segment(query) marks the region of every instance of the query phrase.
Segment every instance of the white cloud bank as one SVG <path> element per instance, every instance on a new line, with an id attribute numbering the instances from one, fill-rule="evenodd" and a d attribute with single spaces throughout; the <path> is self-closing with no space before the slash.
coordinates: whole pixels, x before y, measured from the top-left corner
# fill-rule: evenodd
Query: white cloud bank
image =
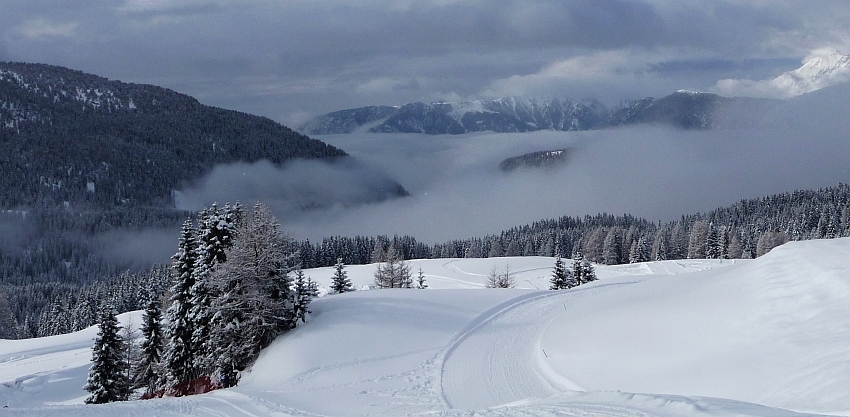
<path id="1" fill-rule="evenodd" d="M 830 48 L 822 48 L 813 51 L 803 60 L 803 64 L 800 68 L 786 72 L 773 79 L 760 80 L 740 79 L 724 79 L 717 82 L 715 89 L 720 95 L 737 96 L 747 96 L 786 99 L 842 83 L 850 81 L 850 57 Z"/>

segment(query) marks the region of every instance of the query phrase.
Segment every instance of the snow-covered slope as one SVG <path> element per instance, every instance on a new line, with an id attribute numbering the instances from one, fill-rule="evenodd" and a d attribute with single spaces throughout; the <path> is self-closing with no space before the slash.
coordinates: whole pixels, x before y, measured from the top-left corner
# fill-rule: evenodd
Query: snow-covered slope
<path id="1" fill-rule="evenodd" d="M 800 412 L 850 414 L 850 348 L 850 238 L 789 243 L 754 261 L 669 261 L 597 268 L 600 281 L 566 291 L 537 291 L 547 285 L 552 258 L 455 259 L 411 261 L 413 272 L 422 269 L 430 289 L 362 291 L 315 300 L 311 322 L 279 339 L 265 351 L 239 387 L 200 396 L 98 406 L 72 405 L 50 406 L 59 398 L 69 398 L 62 403 L 80 403 L 86 366 L 72 360 L 93 336 L 93 329 L 69 335 L 18 342 L 0 340 L 0 402 L 9 406 L 2 415 L 93 415 L 97 416 L 178 415 L 283 415 L 581 416 L 798 416 Z M 521 288 L 509 290 L 479 289 L 492 266 L 502 267 L 509 262 Z M 374 265 L 347 267 L 348 274 L 358 286 L 370 283 Z M 327 287 L 332 268 L 306 271 Z M 66 358 L 67 368 L 46 361 L 57 355 Z M 26 370 L 14 371 L 23 360 L 28 363 Z M 37 378 L 51 382 L 30 385 Z"/>

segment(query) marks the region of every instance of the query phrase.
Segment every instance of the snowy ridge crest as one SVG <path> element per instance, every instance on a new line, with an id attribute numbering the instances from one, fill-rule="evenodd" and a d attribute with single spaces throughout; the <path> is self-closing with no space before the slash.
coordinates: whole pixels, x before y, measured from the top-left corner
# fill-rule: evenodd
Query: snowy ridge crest
<path id="1" fill-rule="evenodd" d="M 399 107 L 373 106 L 334 112 L 315 119 L 302 126 L 299 130 L 309 134 L 325 134 L 350 133 L 368 123 L 379 122 L 367 130 L 377 133 L 396 133 L 457 134 L 482 131 L 507 132 L 523 132 L 541 130 L 575 131 L 591 129 L 606 121 L 608 110 L 598 102 L 590 100 L 581 102 L 566 98 L 549 99 L 533 97 L 510 96 L 491 100 L 476 100 L 452 103 L 442 102 L 428 104 L 420 102 L 409 103 Z"/>

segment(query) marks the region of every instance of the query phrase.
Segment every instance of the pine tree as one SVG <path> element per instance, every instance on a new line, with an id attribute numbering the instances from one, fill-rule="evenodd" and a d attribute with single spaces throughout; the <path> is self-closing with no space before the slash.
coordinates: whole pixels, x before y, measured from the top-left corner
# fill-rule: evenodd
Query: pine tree
<path id="1" fill-rule="evenodd" d="M 645 262 L 649 260 L 647 252 L 648 247 L 645 236 L 640 236 L 637 240 L 633 240 L 630 250 L 629 259 L 629 263 L 636 263 Z"/>
<path id="2" fill-rule="evenodd" d="M 737 259 L 742 258 L 743 254 L 743 248 L 741 240 L 737 231 L 733 228 L 730 232 L 731 238 L 729 239 L 729 243 L 727 253 L 727 257 L 731 259 Z"/>
<path id="3" fill-rule="evenodd" d="M 310 312 L 308 307 L 312 300 L 316 295 L 313 287 L 314 285 L 311 279 L 306 277 L 301 268 L 300 267 L 295 270 L 295 277 L 292 286 L 294 312 L 293 327 L 296 325 L 299 320 L 302 322 L 306 322 L 306 317 Z"/>
<path id="4" fill-rule="evenodd" d="M 383 247 L 383 243 L 379 237 L 375 242 L 371 255 L 371 263 L 378 263 L 386 261 L 386 254 Z"/>
<path id="5" fill-rule="evenodd" d="M 690 259 L 701 259 L 706 257 L 706 244 L 708 232 L 708 228 L 704 221 L 697 221 L 692 225 L 688 244 L 688 250 L 687 257 Z"/>
<path id="6" fill-rule="evenodd" d="M 582 266 L 582 271 L 583 279 L 584 283 L 587 283 L 595 281 L 598 279 L 596 275 L 595 270 L 593 266 L 590 262 L 586 260 L 582 260 L 581 264 Z"/>
<path id="7" fill-rule="evenodd" d="M 603 244 L 604 263 L 607 265 L 614 265 L 622 263 L 623 258 L 621 245 L 622 243 L 622 230 L 618 227 L 613 227 L 608 231 Z"/>
<path id="8" fill-rule="evenodd" d="M 84 401 L 88 404 L 99 404 L 126 400 L 129 389 L 129 382 L 126 377 L 126 370 L 122 355 L 122 340 L 119 334 L 120 328 L 112 306 L 108 305 L 103 311 L 100 319 L 99 328 L 92 352 L 92 366 L 84 389 L 92 394 Z"/>
<path id="9" fill-rule="evenodd" d="M 199 215 L 198 238 L 197 254 L 193 274 L 194 282 L 190 290 L 191 307 L 188 315 L 193 327 L 193 331 L 189 348 L 194 358 L 194 368 L 199 371 L 209 370 L 213 365 L 211 362 L 215 353 L 208 346 L 208 342 L 215 312 L 212 308 L 213 300 L 219 296 L 217 287 L 211 283 L 210 276 L 220 264 L 227 263 L 227 251 L 233 244 L 237 226 L 236 221 L 241 218 L 241 209 L 239 205 L 232 207 L 228 204 L 221 210 L 214 204 L 209 208 L 203 210 Z"/>
<path id="10" fill-rule="evenodd" d="M 652 259 L 656 261 L 662 261 L 668 259 L 668 253 L 666 233 L 663 229 L 659 229 L 653 242 L 652 249 Z"/>
<path id="11" fill-rule="evenodd" d="M 550 290 L 558 290 L 572 288 L 572 279 L 571 274 L 569 274 L 560 255 L 557 255 L 553 270 L 552 277 L 550 280 Z"/>
<path id="12" fill-rule="evenodd" d="M 510 270 L 510 267 L 507 263 L 501 273 L 494 264 L 492 268 L 490 274 L 488 274 L 485 284 L 485 288 L 514 288 L 516 285 L 515 279 Z"/>
<path id="13" fill-rule="evenodd" d="M 345 265 L 342 258 L 338 257 L 330 289 L 332 293 L 339 294 L 354 291 L 353 285 L 347 276 L 347 272 L 345 270 Z"/>
<path id="14" fill-rule="evenodd" d="M 394 246 L 390 246 L 386 254 L 386 259 L 384 263 L 378 265 L 374 277 L 374 282 L 377 288 L 411 288 L 412 284 L 412 280 L 409 267 L 406 262 L 404 262 Z"/>
<path id="15" fill-rule="evenodd" d="M 206 348 L 215 353 L 205 360 L 213 366 L 223 385 L 232 386 L 238 383 L 239 373 L 253 363 L 260 351 L 267 346 L 281 333 L 294 327 L 298 308 L 307 308 L 303 302 L 297 307 L 297 301 L 290 286 L 289 266 L 294 260 L 295 255 L 288 251 L 292 244 L 290 238 L 279 230 L 278 222 L 264 204 L 258 203 L 248 217 L 242 223 L 227 254 L 228 262 L 222 264 L 211 274 L 211 283 L 220 295 L 213 300 L 212 308 L 215 312 Z"/>
<path id="16" fill-rule="evenodd" d="M 416 283 L 417 284 L 416 288 L 419 289 L 424 289 L 428 288 L 428 286 L 425 282 L 425 277 L 421 267 L 420 267 L 418 271 L 418 273 Z"/>
<path id="17" fill-rule="evenodd" d="M 576 285 L 582 285 L 596 280 L 595 270 L 590 262 L 584 258 L 580 251 L 573 256 L 572 274 Z"/>
<path id="18" fill-rule="evenodd" d="M 138 387 L 146 387 L 148 393 L 155 391 L 162 378 L 162 365 L 163 345 L 164 337 L 161 324 L 161 314 L 160 303 L 156 298 L 150 300 L 144 314 L 141 328 L 144 339 L 141 346 L 142 352 L 139 365 L 136 370 L 135 385 Z"/>
<path id="19" fill-rule="evenodd" d="M 167 348 L 163 356 L 163 362 L 166 369 L 166 379 L 168 384 L 173 384 L 187 380 L 193 373 L 195 357 L 191 347 L 192 335 L 195 327 L 188 314 L 192 308 L 191 289 L 194 284 L 194 271 L 197 253 L 197 244 L 195 238 L 195 230 L 190 219 L 183 223 L 178 251 L 173 257 L 172 269 L 175 276 L 175 281 L 171 289 L 171 304 L 166 313 L 169 322 L 166 332 Z"/>

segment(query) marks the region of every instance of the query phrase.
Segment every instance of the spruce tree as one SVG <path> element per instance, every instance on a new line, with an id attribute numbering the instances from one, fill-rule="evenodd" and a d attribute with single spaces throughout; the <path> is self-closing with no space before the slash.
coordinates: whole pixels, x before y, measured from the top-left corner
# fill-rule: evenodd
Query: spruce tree
<path id="1" fill-rule="evenodd" d="M 584 278 L 584 269 L 582 263 L 584 259 L 581 251 L 577 251 L 573 256 L 572 271 L 573 278 L 576 286 L 584 284 L 586 282 Z"/>
<path id="2" fill-rule="evenodd" d="M 351 281 L 348 278 L 345 269 L 345 265 L 342 258 L 338 257 L 331 285 L 331 292 L 337 294 L 354 291 Z"/>
<path id="3" fill-rule="evenodd" d="M 553 270 L 552 277 L 550 280 L 550 290 L 557 290 L 566 289 L 570 288 L 570 282 L 571 280 L 568 274 L 563 261 L 560 255 L 557 255 L 555 263 Z"/>
<path id="4" fill-rule="evenodd" d="M 164 338 L 161 323 L 161 313 L 160 304 L 157 299 L 151 299 L 148 304 L 143 317 L 143 321 L 141 329 L 144 337 L 141 347 L 142 350 L 141 359 L 136 371 L 135 384 L 138 387 L 146 387 L 148 393 L 155 391 L 162 378 L 161 372 L 162 370 L 161 364 L 162 360 Z"/>
<path id="5" fill-rule="evenodd" d="M 172 269 L 176 279 L 171 289 L 171 304 L 166 313 L 168 324 L 165 334 L 167 342 L 163 358 L 166 374 L 166 384 L 175 384 L 186 380 L 191 377 L 193 373 L 195 357 L 191 348 L 192 336 L 194 329 L 194 325 L 189 316 L 192 305 L 191 289 L 194 284 L 194 271 L 197 253 L 197 244 L 195 238 L 195 231 L 191 220 L 186 220 L 183 225 L 177 253 L 173 257 Z"/>
<path id="6" fill-rule="evenodd" d="M 211 274 L 211 281 L 220 295 L 213 300 L 212 309 L 215 313 L 207 346 L 214 354 L 209 359 L 224 386 L 236 385 L 240 372 L 252 364 L 262 348 L 266 347 L 281 333 L 295 326 L 296 306 L 306 309 L 306 303 L 294 296 L 288 272 L 294 257 L 287 249 L 292 246 L 291 239 L 280 231 L 277 221 L 265 205 L 258 203 L 256 207 L 240 225 L 232 246 L 228 251 L 228 262 L 222 264 Z M 304 294 L 310 294 L 311 281 L 307 280 Z"/>
<path id="7" fill-rule="evenodd" d="M 420 267 L 418 271 L 417 279 L 416 283 L 417 285 L 416 289 L 424 289 L 428 288 L 428 286 L 425 282 L 425 277 L 421 267 Z"/>
<path id="8" fill-rule="evenodd" d="M 194 359 L 194 368 L 200 372 L 209 371 L 213 364 L 215 352 L 208 345 L 213 318 L 215 312 L 212 308 L 213 300 L 219 296 L 217 287 L 211 283 L 210 276 L 218 265 L 226 263 L 227 259 L 227 251 L 233 244 L 233 240 L 236 235 L 237 220 L 241 218 L 241 209 L 239 205 L 232 207 L 228 204 L 221 210 L 214 204 L 209 208 L 203 210 L 199 215 L 197 255 L 193 272 L 194 282 L 190 290 L 191 306 L 189 313 L 189 319 L 192 323 L 193 331 L 189 348 Z"/>
<path id="9" fill-rule="evenodd" d="M 582 267 L 583 282 L 587 283 L 595 281 L 598 279 L 595 272 L 595 269 L 591 263 L 587 259 L 582 259 L 581 263 Z"/>
<path id="10" fill-rule="evenodd" d="M 597 280 L 594 267 L 592 265 L 588 260 L 584 258 L 580 251 L 573 256 L 573 274 L 575 285 L 582 285 Z"/>
<path id="11" fill-rule="evenodd" d="M 295 275 L 292 286 L 293 302 L 293 320 L 292 327 L 295 327 L 298 321 L 306 322 L 306 316 L 310 312 L 308 307 L 310 303 L 315 296 L 312 280 L 306 277 L 302 269 L 298 267 L 295 272 Z"/>
<path id="12" fill-rule="evenodd" d="M 120 328 L 112 305 L 107 305 L 102 312 L 99 324 L 99 330 L 92 351 L 92 363 L 87 381 L 84 389 L 91 394 L 84 402 L 88 404 L 99 404 L 126 400 L 129 392 L 129 382 L 126 377 L 126 365 L 122 358 L 123 342 L 119 334 Z"/>

